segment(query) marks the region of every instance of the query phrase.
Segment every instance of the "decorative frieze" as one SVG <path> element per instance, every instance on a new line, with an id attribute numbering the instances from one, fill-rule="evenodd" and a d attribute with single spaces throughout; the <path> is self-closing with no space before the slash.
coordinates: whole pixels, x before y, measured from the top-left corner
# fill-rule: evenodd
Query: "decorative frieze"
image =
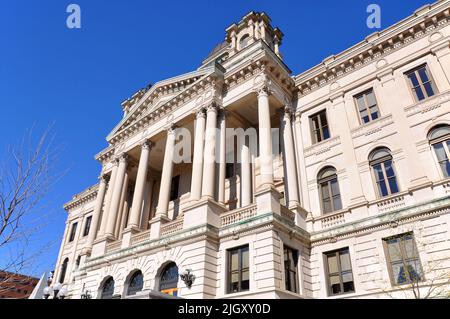
<path id="1" fill-rule="evenodd" d="M 64 209 L 67 211 L 71 210 L 76 207 L 80 206 L 85 203 L 95 200 L 97 196 L 99 184 L 95 184 L 97 185 L 90 186 L 89 188 L 78 194 L 73 196 L 72 200 L 64 205 Z"/>

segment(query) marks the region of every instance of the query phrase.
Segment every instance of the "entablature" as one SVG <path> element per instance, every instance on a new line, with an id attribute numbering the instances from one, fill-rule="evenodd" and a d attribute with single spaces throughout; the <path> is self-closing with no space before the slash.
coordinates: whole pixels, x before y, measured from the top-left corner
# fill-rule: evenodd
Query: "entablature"
<path id="1" fill-rule="evenodd" d="M 294 77 L 298 93 L 299 98 L 368 64 L 378 60 L 389 54 L 426 36 L 428 36 L 448 25 L 449 19 L 449 10 L 450 2 L 444 1 L 416 10 L 415 14 L 405 19 L 385 30 L 368 35 L 365 40 L 342 52 L 324 59 L 322 63 Z"/>

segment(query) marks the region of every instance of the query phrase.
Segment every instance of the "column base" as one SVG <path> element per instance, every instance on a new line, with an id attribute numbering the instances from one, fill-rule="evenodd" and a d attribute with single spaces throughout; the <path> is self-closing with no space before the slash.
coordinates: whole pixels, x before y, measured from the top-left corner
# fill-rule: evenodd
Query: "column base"
<path id="1" fill-rule="evenodd" d="M 289 209 L 295 213 L 295 224 L 299 227 L 305 230 L 306 230 L 306 221 L 308 216 L 308 212 L 302 207 L 301 207 L 299 203 L 296 203 L 289 206 Z"/>
<path id="2" fill-rule="evenodd" d="M 149 221 L 150 229 L 150 239 L 157 239 L 160 237 L 161 233 L 161 227 L 162 225 L 171 221 L 167 216 L 163 215 L 158 215 Z"/>
<path id="3" fill-rule="evenodd" d="M 279 215 L 281 214 L 280 201 L 281 195 L 278 190 L 277 190 L 271 185 L 261 188 L 255 193 L 255 197 L 257 206 L 257 214 L 273 213 Z"/>
<path id="4" fill-rule="evenodd" d="M 220 227 L 220 214 L 227 211 L 227 207 L 219 203 L 209 197 L 205 197 L 199 201 L 191 203 L 190 205 L 184 209 L 184 221 L 183 228 L 190 228 L 201 225 L 208 224 L 218 228 Z"/>
<path id="5" fill-rule="evenodd" d="M 138 227 L 134 226 L 130 226 L 123 230 L 122 234 L 122 238 L 121 249 L 128 248 L 131 244 L 131 237 L 135 234 L 141 231 Z"/>

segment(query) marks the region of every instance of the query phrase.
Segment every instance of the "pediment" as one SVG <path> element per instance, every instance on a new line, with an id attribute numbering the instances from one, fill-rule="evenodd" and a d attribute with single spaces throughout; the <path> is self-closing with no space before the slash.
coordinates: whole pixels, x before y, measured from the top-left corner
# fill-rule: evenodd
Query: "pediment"
<path id="1" fill-rule="evenodd" d="M 135 103 L 130 108 L 125 116 L 106 138 L 109 140 L 115 135 L 131 126 L 142 117 L 156 110 L 167 102 L 175 98 L 203 79 L 206 76 L 212 73 L 210 68 L 207 68 L 185 74 L 158 82 L 149 89 L 138 98 L 134 94 Z"/>

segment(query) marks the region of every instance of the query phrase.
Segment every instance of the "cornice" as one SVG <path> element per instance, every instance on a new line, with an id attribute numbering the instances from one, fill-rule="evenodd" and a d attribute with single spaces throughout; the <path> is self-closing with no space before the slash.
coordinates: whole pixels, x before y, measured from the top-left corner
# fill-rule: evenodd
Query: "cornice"
<path id="1" fill-rule="evenodd" d="M 96 185 L 91 186 L 85 190 L 73 196 L 72 200 L 67 203 L 63 206 L 66 211 L 72 210 L 72 209 L 82 205 L 95 199 L 97 196 L 99 184 L 94 184 Z"/>
<path id="2" fill-rule="evenodd" d="M 447 25 L 449 20 L 449 1 L 438 2 L 431 6 L 418 9 L 413 15 L 382 31 L 370 35 L 363 41 L 337 55 L 334 55 L 324 59 L 322 63 L 294 77 L 296 86 L 298 89 L 298 97 L 301 97 L 321 87 L 347 75 L 352 72 L 357 70 L 368 64 L 381 59 L 383 57 L 433 33 Z"/>
<path id="3" fill-rule="evenodd" d="M 112 160 L 114 156 L 115 149 L 114 146 L 110 145 L 109 146 L 94 156 L 96 160 L 101 162 L 102 164 Z"/>

